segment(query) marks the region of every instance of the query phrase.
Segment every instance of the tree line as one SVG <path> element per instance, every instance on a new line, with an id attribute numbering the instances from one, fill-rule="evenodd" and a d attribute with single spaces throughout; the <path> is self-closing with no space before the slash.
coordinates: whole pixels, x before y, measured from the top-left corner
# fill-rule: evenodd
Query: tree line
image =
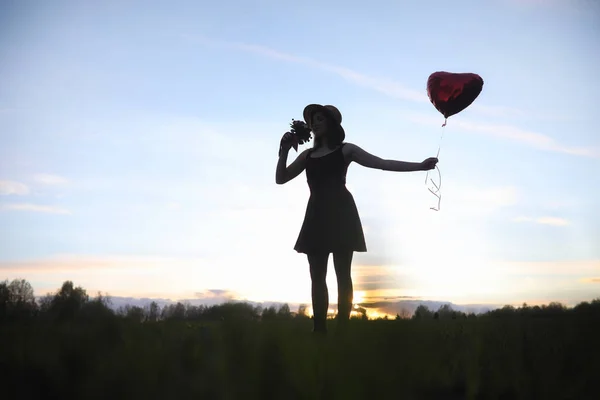
<path id="1" fill-rule="evenodd" d="M 0 283 L 0 322 L 20 321 L 34 318 L 57 321 L 83 320 L 98 319 L 117 317 L 138 322 L 175 321 L 218 321 L 226 319 L 240 319 L 261 320 L 291 318 L 308 318 L 306 306 L 301 305 L 297 312 L 292 312 L 288 304 L 284 304 L 277 306 L 262 307 L 243 302 L 229 302 L 212 306 L 202 305 L 198 306 L 179 302 L 161 307 L 154 301 L 143 307 L 132 305 L 122 306 L 115 310 L 111 305 L 110 296 L 99 294 L 92 298 L 83 287 L 77 286 L 71 281 L 65 281 L 55 293 L 49 294 L 36 299 L 32 285 L 25 279 L 15 279 L 10 282 L 6 280 Z"/>
<path id="2" fill-rule="evenodd" d="M 110 297 L 99 293 L 94 297 L 90 297 L 84 288 L 74 285 L 72 281 L 65 281 L 56 292 L 36 299 L 32 285 L 25 279 L 15 279 L 10 282 L 6 280 L 0 283 L 0 322 L 12 322 L 35 319 L 55 321 L 92 320 L 119 318 L 137 322 L 182 321 L 269 320 L 300 318 L 309 318 L 306 305 L 300 305 L 297 311 L 292 312 L 288 304 L 267 307 L 257 306 L 244 302 L 228 302 L 216 305 L 193 305 L 179 302 L 161 307 L 154 301 L 143 307 L 131 305 L 122 306 L 115 310 L 111 306 Z M 542 305 L 514 307 L 509 305 L 480 314 L 466 313 L 452 309 L 450 305 L 443 305 L 437 310 L 432 310 L 424 305 L 418 306 L 412 315 L 396 315 L 396 319 L 430 320 L 465 319 L 488 317 L 522 316 L 527 317 L 553 317 L 561 315 L 600 315 L 600 298 L 587 302 L 582 302 L 571 308 L 558 302 Z M 353 318 L 368 319 L 368 310 L 362 307 L 357 307 L 358 316 Z"/>

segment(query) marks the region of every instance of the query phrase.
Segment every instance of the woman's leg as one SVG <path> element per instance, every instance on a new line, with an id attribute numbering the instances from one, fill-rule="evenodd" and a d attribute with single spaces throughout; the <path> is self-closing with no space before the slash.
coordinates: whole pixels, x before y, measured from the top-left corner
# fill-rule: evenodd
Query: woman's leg
<path id="1" fill-rule="evenodd" d="M 342 252 L 334 253 L 334 264 L 338 286 L 338 317 L 339 321 L 346 321 L 349 319 L 352 307 L 353 299 L 353 287 L 351 275 L 351 265 L 353 257 L 353 252 L 349 251 L 347 252 Z"/>
<path id="2" fill-rule="evenodd" d="M 314 325 L 314 331 L 326 331 L 326 320 L 329 303 L 327 283 L 326 285 L 327 266 L 329 255 L 327 252 L 322 254 L 309 254 L 307 255 L 309 263 L 312 286 L 312 301 Z"/>

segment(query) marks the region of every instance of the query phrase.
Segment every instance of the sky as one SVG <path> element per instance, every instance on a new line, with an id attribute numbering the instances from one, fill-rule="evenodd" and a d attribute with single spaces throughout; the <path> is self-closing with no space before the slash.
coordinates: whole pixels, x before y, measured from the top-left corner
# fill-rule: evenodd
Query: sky
<path id="1" fill-rule="evenodd" d="M 398 173 L 350 165 L 347 186 L 357 201 L 369 252 L 354 254 L 353 273 L 356 302 L 414 298 L 467 304 L 576 303 L 600 297 L 600 189 L 600 131 L 595 107 L 600 86 L 600 3 L 590 0 L 391 1 L 283 1 L 159 2 L 151 1 L 57 2 L 9 0 L 0 4 L 0 279 L 27 278 L 38 295 L 57 290 L 67 278 L 91 293 L 99 291 L 115 296 L 273 301 L 310 304 L 310 280 L 306 256 L 293 251 L 309 195 L 305 174 L 284 185 L 274 184 L 279 140 L 308 103 L 334 104 L 341 110 L 347 140 L 382 158 L 419 162 L 440 152 L 441 210 L 431 211 L 438 201 L 427 189 L 425 172 Z M 483 92 L 469 108 L 445 121 L 427 99 L 426 78 L 435 71 L 478 73 L 484 80 Z M 328 276 L 331 303 L 337 299 L 332 258 Z"/>

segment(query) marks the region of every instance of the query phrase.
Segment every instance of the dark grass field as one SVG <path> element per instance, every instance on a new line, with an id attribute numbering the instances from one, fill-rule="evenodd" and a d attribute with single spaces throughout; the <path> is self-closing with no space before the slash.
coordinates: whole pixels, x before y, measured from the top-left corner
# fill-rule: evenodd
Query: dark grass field
<path id="1" fill-rule="evenodd" d="M 311 320 L 304 318 L 263 321 L 180 322 L 172 321 L 139 323 L 116 317 L 92 321 L 52 322 L 39 319 L 0 325 L 0 378 L 5 399 L 567 399 L 588 400 L 600 399 L 600 318 L 598 313 L 585 315 L 565 313 L 555 316 L 484 316 L 443 320 L 352 320 L 344 336 L 336 334 L 335 320 L 330 322 L 328 337 L 314 336 L 311 332 Z"/>

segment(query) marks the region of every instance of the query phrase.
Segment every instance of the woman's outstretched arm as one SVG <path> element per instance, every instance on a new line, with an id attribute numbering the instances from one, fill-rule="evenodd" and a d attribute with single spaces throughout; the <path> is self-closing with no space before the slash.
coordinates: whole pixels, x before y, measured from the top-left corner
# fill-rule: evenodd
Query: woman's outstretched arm
<path id="1" fill-rule="evenodd" d="M 349 155 L 350 162 L 353 161 L 365 167 L 388 171 L 403 172 L 424 171 L 434 169 L 439 159 L 433 157 L 427 159 L 422 162 L 410 162 L 394 160 L 386 160 L 378 157 L 367 152 L 358 146 L 348 142 L 345 147 Z"/>

